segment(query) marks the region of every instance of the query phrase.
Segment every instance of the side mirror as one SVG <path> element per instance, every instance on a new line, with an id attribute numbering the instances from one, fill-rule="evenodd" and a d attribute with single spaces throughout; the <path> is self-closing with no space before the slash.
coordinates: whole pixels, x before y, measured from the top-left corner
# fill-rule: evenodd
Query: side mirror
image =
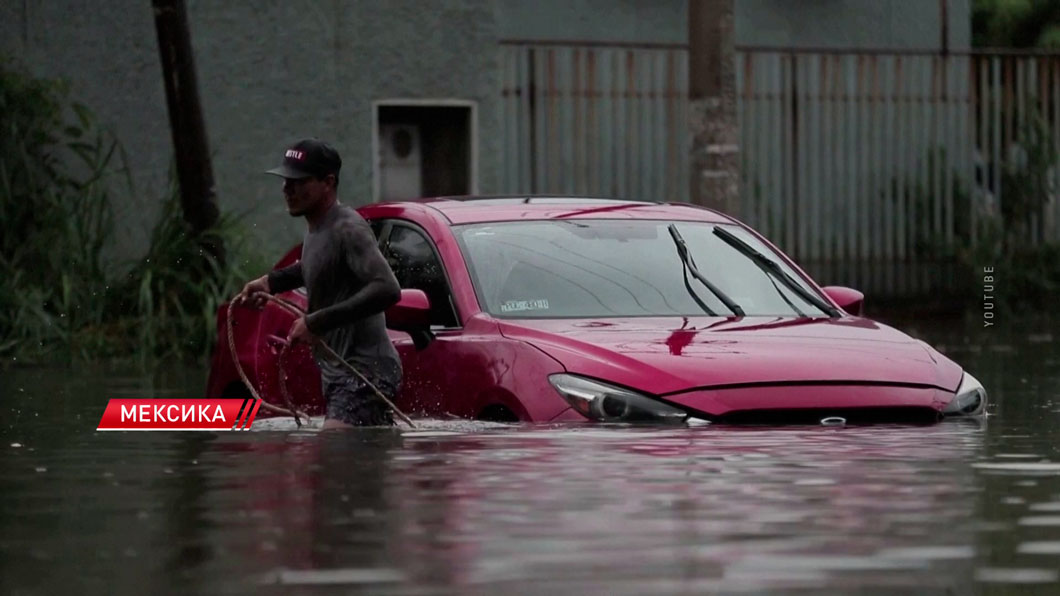
<path id="1" fill-rule="evenodd" d="M 401 289 L 401 299 L 385 311 L 386 326 L 391 329 L 408 333 L 412 338 L 417 349 L 424 349 L 434 337 L 430 330 L 430 303 L 428 298 L 422 290 L 414 289 Z"/>
<path id="2" fill-rule="evenodd" d="M 851 288 L 840 286 L 829 286 L 822 288 L 823 292 L 836 303 L 841 309 L 854 316 L 862 316 L 862 312 L 864 299 L 864 294 Z"/>

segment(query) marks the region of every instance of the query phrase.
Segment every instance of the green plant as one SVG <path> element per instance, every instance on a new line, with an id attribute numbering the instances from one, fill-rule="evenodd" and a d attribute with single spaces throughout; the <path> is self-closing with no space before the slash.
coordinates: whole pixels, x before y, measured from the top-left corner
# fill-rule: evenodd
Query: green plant
<path id="1" fill-rule="evenodd" d="M 1055 190 L 1052 180 L 1060 157 L 1054 145 L 1049 125 L 1038 109 L 1036 100 L 1030 98 L 1024 111 L 1027 115 L 999 164 L 1001 200 L 997 202 L 990 193 L 998 189 L 969 189 L 959 171 L 951 170 L 944 147 L 928 149 L 918 166 L 921 175 L 909 176 L 907 183 L 898 178 L 892 180 L 888 195 L 904 205 L 907 228 L 912 235 L 912 255 L 915 259 L 956 263 L 960 276 L 956 293 L 974 302 L 982 293 L 983 267 L 992 267 L 999 282 L 993 285 L 999 308 L 1014 311 L 1042 306 L 1048 303 L 1060 288 L 1060 245 L 1045 241 L 1045 211 Z M 951 179 L 953 205 L 953 242 L 935 231 L 944 228 L 944 222 L 936 220 L 935 202 L 945 187 L 944 175 Z M 1044 239 L 1037 244 L 1030 242 L 1033 237 Z"/>
<path id="2" fill-rule="evenodd" d="M 972 39 L 974 47 L 1060 47 L 1060 0 L 974 0 L 972 12 Z"/>
<path id="3" fill-rule="evenodd" d="M 36 79 L 25 74 L 5 59 L 0 62 L 0 193 L 0 218 L 4 231 L 0 243 L 0 356 L 19 352 L 41 355 L 51 351 L 52 344 L 71 344 L 71 337 L 84 327 L 101 324 L 104 316 L 103 300 L 96 299 L 106 293 L 106 273 L 101 253 L 113 219 L 107 195 L 108 178 L 125 171 L 119 143 L 101 130 L 86 107 L 68 100 L 68 87 L 61 82 Z"/>
<path id="4" fill-rule="evenodd" d="M 250 272 L 267 269 L 252 252 L 249 233 L 240 222 L 241 217 L 224 212 L 217 224 L 202 235 L 196 237 L 182 218 L 177 187 L 173 183 L 164 201 L 162 213 L 152 232 L 147 254 L 128 271 L 116 292 L 116 314 L 134 317 L 139 323 L 136 334 L 140 356 L 167 358 L 194 358 L 208 356 L 216 333 L 216 310 L 219 305 L 234 295 L 251 276 Z M 222 263 L 202 247 L 211 240 L 222 240 L 228 251 L 228 258 Z"/>
<path id="5" fill-rule="evenodd" d="M 994 285 L 998 308 L 1012 312 L 1041 307 L 1050 303 L 1060 288 L 1060 245 L 1047 239 L 1044 225 L 1046 210 L 1056 190 L 1052 182 L 1060 157 L 1056 149 L 1049 124 L 1039 109 L 1037 100 L 1030 98 L 1025 109 L 1027 116 L 1016 131 L 1015 142 L 1008 147 L 1000 167 L 1000 200 L 993 211 L 978 214 L 975 240 L 964 245 L 956 254 L 961 267 L 965 269 L 968 289 L 973 297 L 981 293 L 981 272 L 984 267 L 992 267 L 997 281 Z"/>
<path id="6" fill-rule="evenodd" d="M 1043 233 L 1044 213 L 1054 190 L 1051 180 L 1059 158 L 1049 124 L 1037 108 L 1036 102 L 1032 102 L 1027 110 L 1028 116 L 1017 131 L 1017 140 L 1009 149 L 1008 154 L 1002 165 L 1000 213 L 1006 234 L 1002 241 L 1006 247 L 1022 245 L 1033 231 L 1040 237 Z"/>
<path id="7" fill-rule="evenodd" d="M 227 213 L 204 235 L 194 236 L 183 221 L 175 185 L 167 192 L 145 256 L 121 269 L 103 259 L 103 248 L 112 230 L 111 195 L 116 174 L 131 192 L 131 185 L 120 144 L 98 125 L 87 108 L 70 101 L 66 84 L 32 77 L 0 58 L 0 203 L 0 363 L 128 357 L 198 359 L 209 353 L 215 333 L 216 306 L 236 292 L 249 275 L 268 268 L 251 248 L 248 234 L 237 215 Z M 222 239 L 229 252 L 224 264 L 202 250 L 204 240 Z"/>

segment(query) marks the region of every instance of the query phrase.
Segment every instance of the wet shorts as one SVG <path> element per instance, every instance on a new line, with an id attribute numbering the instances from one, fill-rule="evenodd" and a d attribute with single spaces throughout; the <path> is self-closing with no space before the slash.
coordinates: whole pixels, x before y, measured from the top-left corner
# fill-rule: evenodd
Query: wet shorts
<path id="1" fill-rule="evenodd" d="M 391 408 L 377 395 L 375 391 L 358 376 L 351 375 L 342 379 L 326 383 L 324 390 L 326 406 L 326 417 L 356 426 L 390 426 L 395 425 Z M 394 401 L 400 382 L 400 372 L 399 374 L 365 375 L 389 400 Z"/>

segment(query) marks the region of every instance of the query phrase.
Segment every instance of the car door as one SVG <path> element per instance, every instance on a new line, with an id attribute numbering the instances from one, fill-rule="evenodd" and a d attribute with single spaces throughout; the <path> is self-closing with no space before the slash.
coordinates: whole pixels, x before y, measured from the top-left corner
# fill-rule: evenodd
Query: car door
<path id="1" fill-rule="evenodd" d="M 379 224 L 381 249 L 403 289 L 420 289 L 427 295 L 431 305 L 430 316 L 435 339 L 423 349 L 417 349 L 408 334 L 391 330 L 391 337 L 401 357 L 404 372 L 402 389 L 398 397 L 398 405 L 408 412 L 431 416 L 448 416 L 474 417 L 478 415 L 482 395 L 497 384 L 497 370 L 505 365 L 495 349 L 499 336 L 479 333 L 469 333 L 464 329 L 452 295 L 449 277 L 435 244 L 424 229 L 406 220 L 391 219 Z"/>

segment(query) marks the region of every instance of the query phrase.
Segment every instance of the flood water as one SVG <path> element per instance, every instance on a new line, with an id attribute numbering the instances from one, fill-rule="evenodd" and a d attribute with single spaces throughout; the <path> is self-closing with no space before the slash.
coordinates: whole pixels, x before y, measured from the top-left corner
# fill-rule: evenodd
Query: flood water
<path id="1" fill-rule="evenodd" d="M 974 321 L 964 327 L 952 323 L 916 326 L 915 333 L 949 354 L 983 381 L 995 405 L 985 424 L 944 423 L 929 427 L 805 427 L 785 428 L 533 426 L 426 420 L 416 432 L 376 429 L 329 433 L 295 429 L 286 421 L 243 433 L 106 433 L 94 431 L 109 397 L 201 397 L 206 371 L 161 366 L 150 375 L 128 370 L 19 368 L 0 371 L 0 594 L 99 593 L 496 594 L 892 593 L 1060 593 L 1060 350 L 1045 326 L 979 328 Z"/>

